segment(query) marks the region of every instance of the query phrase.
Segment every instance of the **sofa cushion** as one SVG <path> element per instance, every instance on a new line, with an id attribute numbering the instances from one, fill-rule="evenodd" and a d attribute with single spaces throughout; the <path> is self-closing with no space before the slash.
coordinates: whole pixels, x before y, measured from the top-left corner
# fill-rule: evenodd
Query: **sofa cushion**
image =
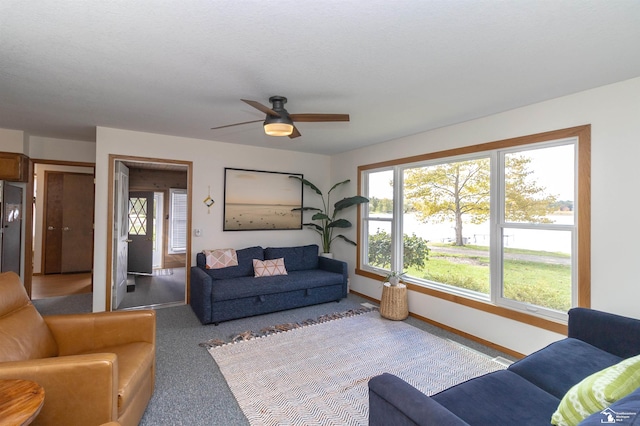
<path id="1" fill-rule="evenodd" d="M 203 253 L 198 253 L 196 258 L 197 266 L 205 270 L 205 271 L 213 280 L 218 280 L 249 276 L 253 277 L 254 273 L 253 266 L 253 259 L 257 259 L 264 260 L 264 252 L 263 248 L 259 246 L 255 246 L 235 251 L 239 265 L 218 269 L 206 269 L 206 260 Z"/>
<path id="2" fill-rule="evenodd" d="M 621 358 L 597 348 L 578 339 L 566 338 L 550 345 L 512 364 L 508 369 L 528 380 L 542 389 L 561 399 L 571 387 L 590 375 L 621 361 Z"/>
<path id="3" fill-rule="evenodd" d="M 640 385 L 640 355 L 626 359 L 617 364 L 590 375 L 579 383 L 572 387 L 562 399 L 557 409 L 552 416 L 551 423 L 555 425 L 576 425 L 590 415 L 601 411 L 613 403 L 628 395 Z"/>
<path id="4" fill-rule="evenodd" d="M 205 269 L 218 269 L 238 265 L 238 261 L 235 249 L 214 249 L 212 250 L 204 250 L 203 252 L 205 256 L 206 262 Z"/>
<path id="5" fill-rule="evenodd" d="M 464 421 L 472 425 L 516 425 L 520 426 L 549 424 L 549 419 L 559 403 L 559 399 L 541 389 L 514 373 L 507 370 L 502 370 L 475 378 L 452 387 L 432 396 L 432 398 Z"/>
<path id="6" fill-rule="evenodd" d="M 635 391 L 611 405 L 603 410 L 591 415 L 581 422 L 579 426 L 601 426 L 604 424 L 610 424 L 630 426 L 640 426 L 640 388 L 637 388 Z"/>
<path id="7" fill-rule="evenodd" d="M 212 293 L 211 291 L 212 302 L 259 296 L 303 289 L 310 289 L 311 292 L 314 288 L 332 285 L 343 285 L 343 275 L 316 269 L 315 270 L 299 271 L 289 271 L 287 275 L 274 276 L 258 278 L 250 277 L 241 277 L 225 280 L 217 280 L 212 282 Z"/>
<path id="8" fill-rule="evenodd" d="M 285 258 L 285 266 L 288 271 L 292 271 L 316 269 L 318 268 L 318 245 L 311 245 L 292 247 L 269 247 L 264 250 L 264 259 L 270 259 Z"/>
<path id="9" fill-rule="evenodd" d="M 279 258 L 277 259 L 267 259 L 265 260 L 253 259 L 254 276 L 257 278 L 262 277 L 283 275 L 287 275 L 287 271 L 284 262 L 284 258 Z"/>

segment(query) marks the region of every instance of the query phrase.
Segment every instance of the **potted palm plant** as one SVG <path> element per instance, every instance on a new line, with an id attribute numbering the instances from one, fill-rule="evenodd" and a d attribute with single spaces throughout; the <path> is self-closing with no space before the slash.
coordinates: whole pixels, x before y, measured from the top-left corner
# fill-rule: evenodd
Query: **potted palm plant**
<path id="1" fill-rule="evenodd" d="M 351 222 L 343 218 L 337 218 L 337 214 L 347 208 L 360 204 L 369 202 L 368 198 L 359 195 L 345 198 L 335 203 L 331 212 L 330 196 L 332 191 L 341 185 L 348 183 L 350 179 L 334 184 L 327 193 L 326 199 L 321 190 L 311 182 L 298 176 L 289 176 L 290 178 L 297 179 L 310 188 L 322 199 L 322 208 L 310 207 L 304 207 L 293 209 L 299 211 L 316 211 L 311 219 L 318 222 L 303 223 L 303 225 L 315 230 L 320 235 L 321 239 L 323 254 L 331 256 L 331 245 L 334 240 L 338 238 L 354 246 L 357 244 L 342 234 L 333 235 L 336 228 L 349 228 L 352 226 Z"/>

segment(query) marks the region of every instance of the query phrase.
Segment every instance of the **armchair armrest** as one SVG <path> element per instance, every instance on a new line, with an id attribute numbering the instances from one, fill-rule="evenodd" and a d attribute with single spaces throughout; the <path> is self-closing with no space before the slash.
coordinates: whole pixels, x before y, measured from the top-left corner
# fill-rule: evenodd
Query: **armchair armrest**
<path id="1" fill-rule="evenodd" d="M 640 320 L 609 313 L 586 308 L 574 308 L 569 311 L 568 332 L 568 337 L 576 338 L 615 355 L 626 358 L 640 354 Z"/>
<path id="2" fill-rule="evenodd" d="M 146 342 L 152 344 L 155 348 L 156 326 L 155 310 L 142 310 L 140 311 L 116 312 L 106 312 L 82 314 L 47 316 L 43 317 L 57 342 L 60 356 L 80 354 L 86 352 L 95 352 L 101 349 L 136 342 Z"/>
<path id="3" fill-rule="evenodd" d="M 385 373 L 369 380 L 369 426 L 381 426 L 392 425 L 396 426 L 411 425 L 468 426 L 468 424 L 444 407 L 403 380 L 389 373 Z"/>
<path id="4" fill-rule="evenodd" d="M 104 353 L 59 357 L 0 363 L 0 379 L 22 379 L 34 381 L 44 388 L 46 400 L 38 417 L 38 424 L 49 425 L 83 425 L 100 424 L 117 419 L 118 377 L 116 355 Z"/>
<path id="5" fill-rule="evenodd" d="M 191 266 L 190 283 L 190 304 L 194 312 L 202 324 L 206 324 L 211 323 L 212 313 L 212 287 L 213 289 L 212 279 L 203 269 L 197 266 Z"/>

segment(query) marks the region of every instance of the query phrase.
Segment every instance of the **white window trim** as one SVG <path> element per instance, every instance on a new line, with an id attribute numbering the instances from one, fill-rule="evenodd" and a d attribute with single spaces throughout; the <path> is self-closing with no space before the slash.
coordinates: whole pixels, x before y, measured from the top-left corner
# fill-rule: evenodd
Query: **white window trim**
<path id="1" fill-rule="evenodd" d="M 481 149 L 462 155 L 443 156 L 429 160 L 409 163 L 403 163 L 399 159 L 395 165 L 389 166 L 389 162 L 379 168 L 371 167 L 363 167 L 359 176 L 363 183 L 363 195 L 368 196 L 368 174 L 388 170 L 394 170 L 394 205 L 392 221 L 392 245 L 394 251 L 392 255 L 392 269 L 395 270 L 401 267 L 396 259 L 402 259 L 402 244 L 396 241 L 402 227 L 402 199 L 401 192 L 403 171 L 407 168 L 415 167 L 424 164 L 434 165 L 440 163 L 476 158 L 485 157 L 489 154 L 492 170 L 495 170 L 494 163 L 498 161 L 498 156 L 504 157 L 505 153 L 515 152 L 560 145 L 574 144 L 575 153 L 574 158 L 574 225 L 563 225 L 553 224 L 552 229 L 559 230 L 570 230 L 572 234 L 572 302 L 572 306 L 579 306 L 578 281 L 579 260 L 578 247 L 578 220 L 580 172 L 579 144 L 586 143 L 588 147 L 587 152 L 590 153 L 590 130 L 588 125 L 566 130 L 588 130 L 585 141 L 581 141 L 578 136 L 533 141 L 529 143 L 520 143 L 510 146 L 486 150 Z M 428 281 L 408 277 L 404 280 L 414 285 L 431 288 L 438 291 L 486 302 L 512 310 L 520 311 L 530 315 L 538 316 L 556 321 L 566 322 L 567 314 L 543 308 L 528 309 L 526 304 L 499 297 L 502 286 L 502 280 L 494 279 L 495 274 L 501 274 L 502 266 L 502 244 L 498 245 L 492 240 L 490 244 L 491 258 L 491 289 L 489 298 L 465 290 Z M 507 223 L 500 223 L 497 217 L 504 217 L 504 212 L 497 215 L 499 205 L 504 198 L 504 171 L 501 167 L 500 173 L 491 172 L 492 183 L 491 214 L 490 222 L 492 229 L 490 239 L 498 240 L 502 230 L 515 226 Z M 384 275 L 388 271 L 365 264 L 368 258 L 367 241 L 368 231 L 364 226 L 370 219 L 367 209 L 362 209 L 361 224 L 364 231 L 360 233 L 360 251 L 357 272 L 361 271 Z M 541 229 L 538 224 L 516 224 L 520 228 L 529 227 L 533 229 Z M 493 195 L 496 190 L 501 190 L 501 198 Z M 499 206 L 503 210 L 505 206 Z"/>
<path id="2" fill-rule="evenodd" d="M 188 239 L 185 234 L 185 242 L 184 247 L 175 247 L 174 240 L 174 227 L 176 226 L 174 220 L 174 210 L 173 206 L 174 200 L 174 194 L 182 194 L 187 198 L 187 189 L 181 189 L 171 188 L 170 190 L 169 217 L 168 254 L 181 254 L 186 253 L 186 246 Z M 185 202 L 188 211 L 188 199 Z M 189 230 L 185 229 L 185 233 Z M 185 220 L 186 222 L 186 215 Z"/>

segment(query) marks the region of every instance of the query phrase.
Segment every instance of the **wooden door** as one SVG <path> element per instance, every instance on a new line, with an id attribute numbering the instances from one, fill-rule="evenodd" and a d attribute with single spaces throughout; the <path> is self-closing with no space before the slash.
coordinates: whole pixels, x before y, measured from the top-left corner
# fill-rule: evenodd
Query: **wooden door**
<path id="1" fill-rule="evenodd" d="M 65 173 L 63 187 L 63 201 L 62 246 L 61 273 L 67 273 L 91 271 L 93 266 L 93 228 L 94 206 L 94 179 L 92 175 L 87 174 Z"/>
<path id="2" fill-rule="evenodd" d="M 44 274 L 48 274 L 61 273 L 62 247 L 62 227 L 63 205 L 63 173 L 51 172 L 45 172 L 45 187 L 44 216 L 45 220 L 44 224 L 43 255 Z"/>
<path id="3" fill-rule="evenodd" d="M 59 172 L 45 172 L 45 233 L 43 255 L 44 274 L 83 272 L 92 271 L 93 254 L 94 183 L 92 175 L 86 174 Z"/>

